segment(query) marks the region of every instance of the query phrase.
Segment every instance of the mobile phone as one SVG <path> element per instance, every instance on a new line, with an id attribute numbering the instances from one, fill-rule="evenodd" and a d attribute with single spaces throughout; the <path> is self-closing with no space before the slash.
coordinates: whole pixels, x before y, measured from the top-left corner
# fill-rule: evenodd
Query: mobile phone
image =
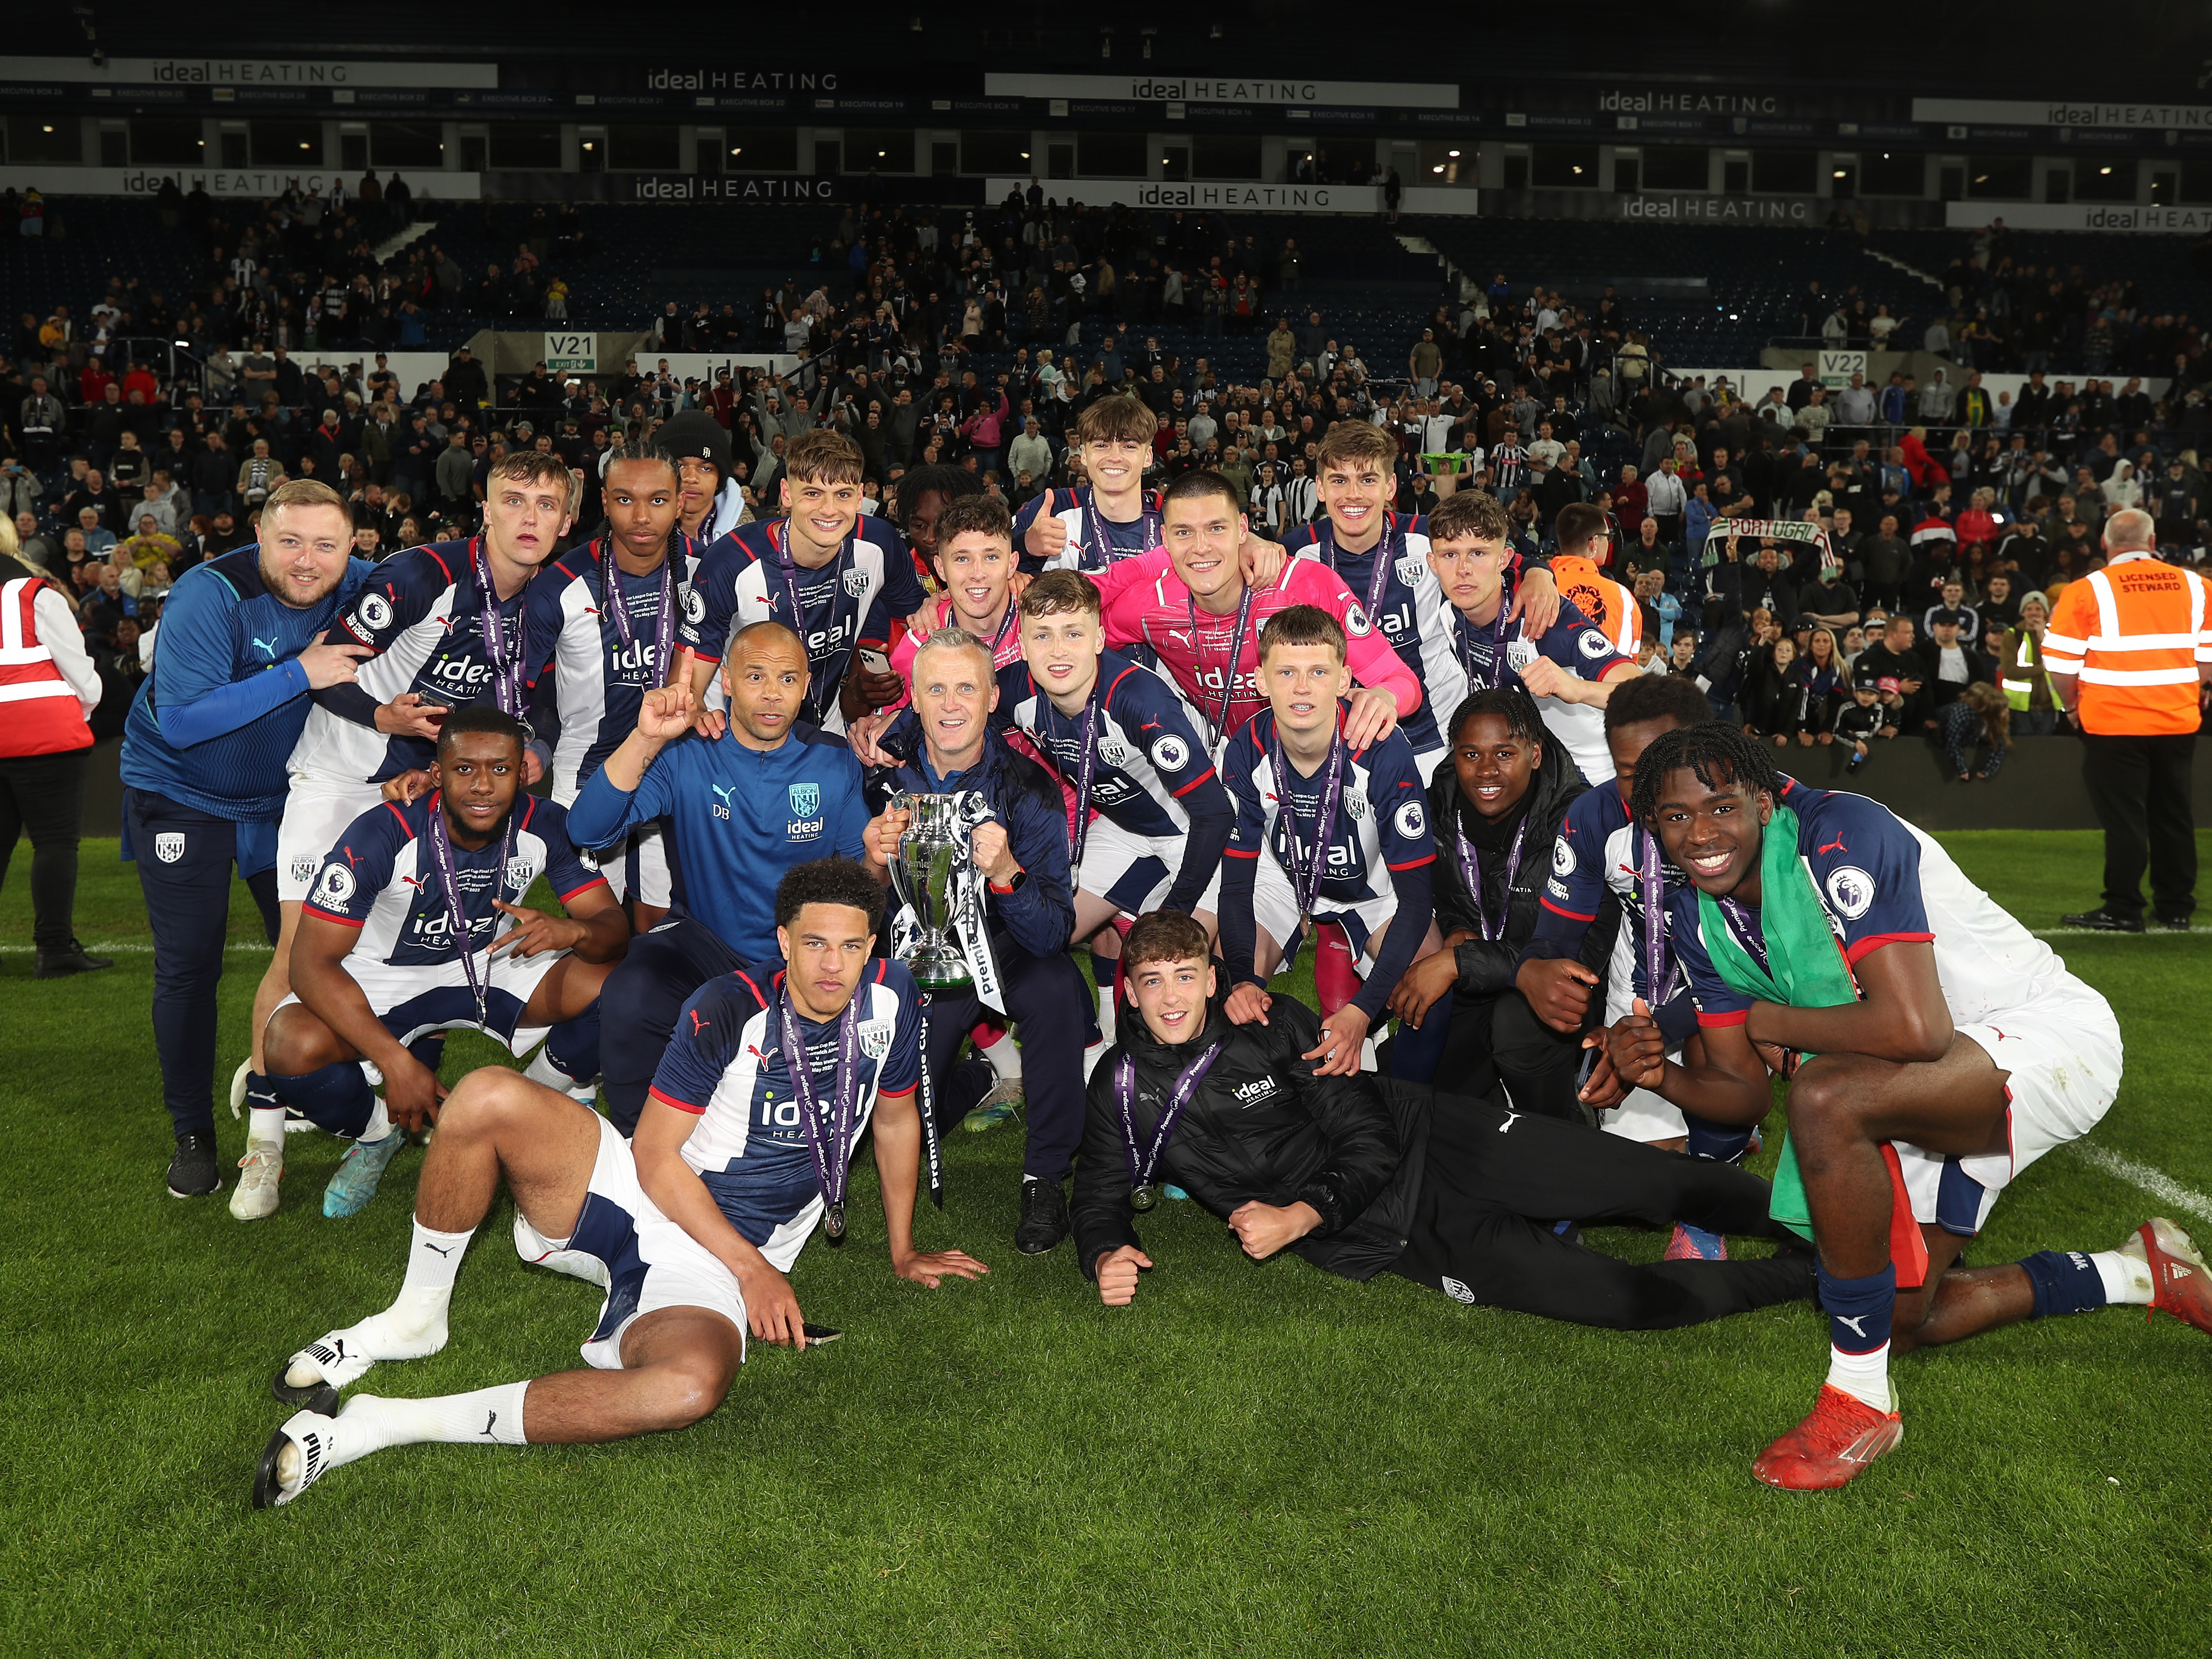
<path id="1" fill-rule="evenodd" d="M 862 647 L 858 653 L 859 660 L 863 670 L 872 674 L 887 676 L 893 672 L 890 658 L 880 650 Z"/>
<path id="2" fill-rule="evenodd" d="M 837 1340 L 842 1334 L 842 1330 L 805 1321 L 802 1326 L 803 1335 L 808 1346 L 817 1346 Z"/>

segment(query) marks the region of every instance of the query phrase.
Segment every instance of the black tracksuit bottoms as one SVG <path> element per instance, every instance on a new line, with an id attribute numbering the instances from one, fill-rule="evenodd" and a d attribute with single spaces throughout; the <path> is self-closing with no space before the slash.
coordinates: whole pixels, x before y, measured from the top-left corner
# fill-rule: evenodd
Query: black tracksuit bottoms
<path id="1" fill-rule="evenodd" d="M 1812 1251 L 1768 1216 L 1769 1185 L 1729 1164 L 1665 1152 L 1580 1126 L 1442 1093 L 1436 1097 L 1422 1183 L 1405 1249 L 1391 1270 L 1459 1300 L 1610 1329 L 1668 1329 L 1812 1295 L 1814 1277 Z M 1592 1225 L 1638 1224 L 1663 1229 L 1680 1220 L 1717 1233 L 1790 1242 L 1780 1254 L 1755 1260 L 1631 1263 L 1573 1242 L 1553 1231 L 1563 1218 Z"/>

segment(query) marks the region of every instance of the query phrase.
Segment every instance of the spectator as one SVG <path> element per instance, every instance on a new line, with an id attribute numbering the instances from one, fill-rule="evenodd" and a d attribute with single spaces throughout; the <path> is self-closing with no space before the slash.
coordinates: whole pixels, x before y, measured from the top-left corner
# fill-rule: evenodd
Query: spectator
<path id="1" fill-rule="evenodd" d="M 1924 713 L 1936 714 L 1958 699 L 1969 684 L 1995 682 L 1995 666 L 1990 656 L 1964 639 L 1960 621 L 1952 614 L 1937 612 L 1931 623 L 1932 638 L 1917 647 L 1923 668 L 1922 679 L 1929 696 Z"/>
<path id="2" fill-rule="evenodd" d="M 1977 682 L 1965 687 L 1959 696 L 1943 708 L 1938 722 L 1938 734 L 1952 770 L 1962 784 L 1977 776 L 1984 781 L 1993 778 L 2002 764 L 2008 746 L 2010 711 L 2003 693 L 1993 685 Z M 1978 773 L 1971 769 L 1972 749 L 1978 743 L 1986 745 L 1987 754 Z"/>

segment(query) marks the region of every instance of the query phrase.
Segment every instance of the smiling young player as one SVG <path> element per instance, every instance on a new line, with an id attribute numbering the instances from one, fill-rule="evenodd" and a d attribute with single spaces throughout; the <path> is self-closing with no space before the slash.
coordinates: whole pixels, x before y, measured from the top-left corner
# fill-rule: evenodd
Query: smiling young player
<path id="1" fill-rule="evenodd" d="M 1078 1262 L 1107 1307 L 1129 1306 L 1152 1264 L 1133 1225 L 1170 1182 L 1227 1224 L 1241 1250 L 1259 1261 L 1288 1248 L 1324 1270 L 1362 1282 L 1387 1269 L 1457 1300 L 1613 1329 L 1672 1328 L 1806 1296 L 1813 1278 L 1807 1253 L 1793 1249 L 1753 1261 L 1630 1263 L 1589 1249 L 1556 1230 L 1560 1216 L 1662 1226 L 1681 1215 L 1715 1229 L 1787 1239 L 1766 1214 L 1767 1184 L 1727 1165 L 1680 1158 L 1497 1103 L 1366 1075 L 1343 1075 L 1310 1062 L 1322 1031 L 1312 1010 L 1284 998 L 1265 1024 L 1236 1024 L 1216 1000 L 1219 979 L 1202 930 L 1188 916 L 1156 911 L 1137 920 L 1125 943 L 1127 1000 L 1121 1039 L 1091 1078 L 1073 1209 Z"/>
<path id="2" fill-rule="evenodd" d="M 1496 498 L 1477 492 L 1449 496 L 1429 517 L 1430 558 L 1455 615 L 1453 637 L 1472 690 L 1516 684 L 1536 700 L 1546 723 L 1565 744 L 1588 782 L 1602 783 L 1613 775 L 1612 760 L 1603 740 L 1601 709 L 1616 684 L 1641 673 L 1632 656 L 1622 655 L 1606 635 L 1571 605 L 1563 605 L 1551 625 L 1538 631 L 1529 614 L 1516 621 L 1504 580 L 1512 563 L 1511 521 Z"/>
<path id="3" fill-rule="evenodd" d="M 496 462 L 488 475 L 483 528 L 478 537 L 410 548 L 385 562 L 333 623 L 325 641 L 369 648 L 353 680 L 319 690 L 290 762 L 291 782 L 278 837 L 279 941 L 256 995 L 256 1032 L 290 989 L 289 956 L 303 902 L 340 830 L 377 804 L 384 781 L 429 766 L 445 710 L 484 702 L 516 718 L 524 716 L 527 695 L 523 615 L 526 589 L 568 529 L 574 505 L 575 477 L 559 457 L 523 451 Z M 255 1219 L 274 1210 L 283 1165 L 283 1142 L 251 1138 L 230 1209 L 239 1219 Z M 534 782 L 543 769 L 534 755 L 526 760 L 525 783 Z M 264 1057 L 257 1042 L 249 1066 L 258 1070 Z"/>
<path id="4" fill-rule="evenodd" d="M 562 1087 L 594 1079 L 599 1072 L 597 998 L 631 930 L 600 875 L 578 858 L 561 807 L 522 793 L 525 727 L 510 715 L 484 705 L 452 711 L 441 731 L 431 793 L 406 804 L 380 803 L 337 836 L 304 907 L 295 942 L 292 994 L 275 1011 L 263 1039 L 266 1072 L 248 1077 L 252 1141 L 282 1140 L 287 1107 L 353 1143 L 323 1195 L 325 1216 L 350 1216 L 366 1206 L 407 1134 L 436 1116 L 440 1032 L 475 1028 L 521 1055 L 543 1038 Z M 565 920 L 522 907 L 521 900 L 541 872 L 547 874 L 568 913 Z M 380 1073 L 386 1093 L 378 1101 L 362 1061 Z"/>
<path id="5" fill-rule="evenodd" d="M 1138 398 L 1124 395 L 1101 398 L 1085 407 L 1073 426 L 1073 455 L 1089 482 L 1069 490 L 1044 489 L 1021 509 L 1013 524 L 1024 574 L 1058 568 L 1094 572 L 1161 545 L 1162 521 L 1159 503 L 1142 483 L 1145 468 L 1152 462 L 1155 416 Z"/>
<path id="6" fill-rule="evenodd" d="M 843 732 L 848 719 L 896 694 L 887 658 L 894 622 L 921 609 L 924 596 L 903 539 L 882 517 L 860 512 L 865 462 L 857 447 L 839 434 L 824 430 L 804 434 L 789 446 L 780 489 L 788 517 L 744 525 L 708 548 L 699 565 L 680 632 L 693 691 L 706 702 L 732 628 L 764 618 L 781 621 L 800 636 L 806 648 L 811 675 L 799 720 L 833 733 Z M 870 677 L 864 685 L 852 674 L 856 662 Z"/>
<path id="7" fill-rule="evenodd" d="M 2121 1079 L 2121 1032 L 2106 1002 L 1964 876 L 1938 844 L 1877 804 L 1856 795 L 1784 786 L 1762 744 L 1716 722 L 1662 734 L 1640 757 L 1631 809 L 1688 879 L 1670 903 L 1671 939 L 1696 996 L 1702 1053 L 1677 1064 L 1642 1002 L 1608 1036 L 1619 1075 L 1715 1122 L 1752 1126 L 1771 1109 L 1768 1060 L 1803 1054 L 1789 1085 L 1790 1138 L 1776 1206 L 1814 1240 L 1832 1337 L 1829 1374 L 1810 1414 L 1753 1462 L 1758 1479 L 1796 1491 L 1839 1487 L 1901 1440 L 1904 1430 L 1887 1371 L 1891 1349 L 1939 1346 L 2021 1320 L 2123 1304 L 2150 1304 L 2212 1332 L 2212 1281 L 2188 1235 L 2165 1219 L 2149 1221 L 2116 1251 L 2039 1253 L 2014 1265 L 1966 1269 L 1953 1265 L 2003 1189 L 2042 1154 L 2090 1132 L 2110 1106 Z M 1785 1178 L 1794 1158 L 1802 1194 Z"/>
<path id="8" fill-rule="evenodd" d="M 1352 692 L 1347 738 L 1360 747 L 1377 742 L 1422 705 L 1419 682 L 1375 631 L 1358 600 L 1334 574 L 1311 560 L 1281 561 L 1279 551 L 1251 537 L 1234 489 L 1217 473 L 1200 470 L 1175 479 L 1162 496 L 1164 548 L 1120 562 L 1098 574 L 1106 644 L 1115 649 L 1148 649 L 1204 720 L 1208 748 L 1218 757 L 1222 744 L 1268 702 L 1259 680 L 1259 635 L 1270 617 L 1291 605 L 1313 606 L 1329 613 L 1346 637 L 1349 670 L 1359 686 Z"/>
<path id="9" fill-rule="evenodd" d="M 686 1427 L 717 1410 L 746 1356 L 746 1336 L 799 1350 L 823 1335 L 806 1323 L 787 1275 L 818 1224 L 834 1244 L 847 1235 L 846 1182 L 858 1139 L 872 1127 L 893 1273 L 927 1288 L 988 1271 L 963 1251 L 915 1252 L 910 1233 L 919 1160 L 917 991 L 903 967 L 871 959 L 882 915 L 880 890 L 853 861 L 824 859 L 786 872 L 773 894 L 780 953 L 791 968 L 769 979 L 722 975 L 688 1002 L 684 1034 L 668 1053 L 635 1143 L 580 1105 L 501 1067 L 471 1073 L 445 1103 L 418 1188 L 405 1279 L 392 1305 L 292 1355 L 271 1382 L 279 1400 L 304 1406 L 268 1442 L 253 1486 L 256 1507 L 289 1503 L 329 1471 L 391 1447 L 429 1442 L 494 1445 L 596 1443 Z M 412 1400 L 355 1395 L 339 1412 L 335 1394 L 380 1363 L 426 1358 L 444 1349 L 457 1270 L 504 1182 L 514 1199 L 514 1241 L 521 1259 L 597 1285 L 605 1300 L 581 1354 L 589 1368 L 451 1395 Z"/>
<path id="10" fill-rule="evenodd" d="M 554 562 L 532 586 L 526 605 L 526 660 L 532 672 L 533 747 L 553 776 L 552 798 L 565 807 L 635 727 L 643 693 L 665 683 L 672 672 L 675 630 L 701 556 L 702 546 L 678 528 L 684 482 L 675 457 L 654 445 L 626 443 L 612 450 L 602 478 L 607 533 Z M 654 820 L 592 854 L 618 901 L 632 904 L 640 933 L 658 926 L 673 900 L 665 827 Z"/>
<path id="11" fill-rule="evenodd" d="M 1341 928 L 1362 984 L 1339 988 L 1316 977 L 1324 1019 L 1314 1057 L 1322 1075 L 1348 1075 L 1372 1057 L 1367 1041 L 1408 964 L 1441 946 L 1431 916 L 1431 868 L 1436 854 L 1412 748 L 1397 731 L 1368 744 L 1352 736 L 1343 632 L 1328 612 L 1300 605 L 1271 617 L 1261 641 L 1261 670 L 1271 702 L 1231 738 L 1222 769 L 1237 810 L 1221 881 L 1221 945 L 1234 983 L 1224 1006 L 1237 1023 L 1266 1022 L 1273 1002 L 1266 983 L 1299 946 L 1309 923 Z"/>

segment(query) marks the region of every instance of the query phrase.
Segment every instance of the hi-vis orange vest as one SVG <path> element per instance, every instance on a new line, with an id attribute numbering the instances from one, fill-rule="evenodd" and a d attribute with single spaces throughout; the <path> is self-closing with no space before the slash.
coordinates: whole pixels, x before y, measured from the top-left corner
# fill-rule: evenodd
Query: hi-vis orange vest
<path id="1" fill-rule="evenodd" d="M 94 740 L 74 690 L 63 675 L 51 649 L 40 641 L 34 603 L 42 581 L 25 577 L 0 585 L 0 757 L 16 757 L 67 752 L 90 746 Z"/>
<path id="2" fill-rule="evenodd" d="M 1562 598 L 1573 605 L 1607 637 L 1620 654 L 1633 659 L 1641 639 L 1642 611 L 1631 591 L 1602 573 L 1598 566 L 1585 556 L 1553 555 L 1548 567 Z"/>
<path id="3" fill-rule="evenodd" d="M 2196 732 L 2200 724 L 2198 665 L 2212 663 L 2212 632 L 2207 632 L 2207 585 L 2192 572 L 2160 562 L 2146 551 L 2129 551 L 2115 556 L 2107 566 L 2068 585 L 2057 601 L 2043 641 L 2044 664 L 2052 674 L 2079 676 L 2077 717 L 2084 732 L 2099 735 L 2158 735 Z"/>

